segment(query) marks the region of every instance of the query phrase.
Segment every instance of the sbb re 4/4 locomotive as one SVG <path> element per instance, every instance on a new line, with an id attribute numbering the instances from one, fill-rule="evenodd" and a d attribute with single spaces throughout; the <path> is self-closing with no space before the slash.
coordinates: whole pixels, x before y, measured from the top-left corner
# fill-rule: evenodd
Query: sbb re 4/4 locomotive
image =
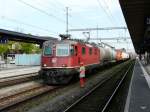
<path id="1" fill-rule="evenodd" d="M 58 41 L 47 41 L 43 43 L 43 48 L 41 62 L 41 69 L 39 73 L 44 80 L 45 83 L 50 84 L 66 84 L 71 80 L 74 75 L 79 73 L 80 63 L 82 62 L 86 68 L 86 70 L 91 70 L 95 68 L 100 66 L 102 63 L 117 60 L 116 58 L 119 57 L 119 61 L 121 59 L 120 54 L 118 57 L 117 52 L 114 48 L 108 47 L 102 47 L 98 45 L 94 44 L 91 44 L 79 41 L 72 40 L 66 39 L 62 40 Z"/>

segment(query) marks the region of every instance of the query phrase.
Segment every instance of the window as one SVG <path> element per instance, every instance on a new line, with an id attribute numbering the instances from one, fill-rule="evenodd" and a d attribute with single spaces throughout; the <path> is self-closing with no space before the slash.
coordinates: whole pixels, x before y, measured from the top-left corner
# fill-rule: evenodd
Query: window
<path id="1" fill-rule="evenodd" d="M 48 55 L 46 56 L 52 55 L 52 51 L 51 47 L 47 46 L 45 46 L 44 51 L 44 55 Z"/>
<path id="2" fill-rule="evenodd" d="M 89 54 L 92 55 L 92 48 L 89 48 Z"/>
<path id="3" fill-rule="evenodd" d="M 69 56 L 69 44 L 57 44 L 56 49 L 56 56 Z"/>
<path id="4" fill-rule="evenodd" d="M 82 47 L 82 53 L 83 55 L 87 52 L 85 52 L 85 47 Z"/>
<path id="5" fill-rule="evenodd" d="M 95 48 L 94 54 L 97 55 L 97 49 Z"/>
<path id="6" fill-rule="evenodd" d="M 71 55 L 74 55 L 74 47 L 75 46 L 71 45 L 70 52 Z"/>
<path id="7" fill-rule="evenodd" d="M 75 54 L 77 57 L 78 54 L 78 50 L 76 45 L 75 47 Z"/>

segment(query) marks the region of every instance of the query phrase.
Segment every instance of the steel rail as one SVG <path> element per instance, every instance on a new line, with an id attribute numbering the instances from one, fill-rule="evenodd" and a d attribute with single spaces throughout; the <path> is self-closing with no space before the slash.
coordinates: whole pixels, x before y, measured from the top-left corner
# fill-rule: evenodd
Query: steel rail
<path id="1" fill-rule="evenodd" d="M 0 78 L 0 80 L 8 79 L 12 78 L 16 78 L 24 76 L 28 76 L 32 74 L 32 76 L 36 75 L 34 76 L 38 75 L 38 72 L 32 72 L 34 73 L 29 73 L 18 75 L 11 76 Z M 10 73 L 12 73 L 11 71 Z"/>
<path id="2" fill-rule="evenodd" d="M 131 64 L 124 75 L 119 83 L 112 94 L 107 102 L 103 108 L 101 112 L 105 112 L 105 111 L 108 107 L 110 103 L 114 97 L 114 96 L 117 92 L 119 88 L 123 82 L 125 78 L 130 70 L 133 64 Z M 99 111 L 98 110 L 98 112 L 99 112 Z"/>
<path id="3" fill-rule="evenodd" d="M 22 92 L 14 94 L 10 96 L 0 99 L 0 103 L 1 107 L 0 106 L 0 111 L 5 110 L 6 110 L 10 107 L 15 106 L 17 104 L 22 103 L 36 97 L 41 95 L 47 92 L 52 91 L 57 88 L 59 87 L 51 86 L 38 86 L 40 87 L 36 87 Z"/>
<path id="4" fill-rule="evenodd" d="M 2 78 L 0 80 L 0 88 L 5 87 L 11 85 L 19 84 L 25 82 L 33 80 L 38 79 L 38 73 L 28 73 L 30 74 L 19 75 L 10 77 Z"/>
<path id="5" fill-rule="evenodd" d="M 71 105 L 68 107 L 66 107 L 68 108 L 63 111 L 63 112 L 67 112 L 69 110 L 81 101 L 86 97 L 89 95 L 99 87 L 107 81 L 113 77 L 113 75 L 103 80 L 93 88 L 83 96 L 76 101 Z M 112 71 L 111 73 L 113 73 Z"/>
<path id="6" fill-rule="evenodd" d="M 105 79 L 98 84 L 87 93 L 76 101 L 64 110 L 63 112 L 67 112 L 68 111 L 81 101 L 86 97 L 88 96 L 94 91 L 102 85 L 113 77 L 115 76 L 113 75 L 111 75 L 111 76 Z M 121 70 L 117 71 L 116 73 L 120 71 Z M 112 73 L 114 73 L 113 71 Z M 130 67 L 131 67 L 131 66 L 130 65 Z M 127 73 L 127 72 L 126 71 L 126 73 Z"/>

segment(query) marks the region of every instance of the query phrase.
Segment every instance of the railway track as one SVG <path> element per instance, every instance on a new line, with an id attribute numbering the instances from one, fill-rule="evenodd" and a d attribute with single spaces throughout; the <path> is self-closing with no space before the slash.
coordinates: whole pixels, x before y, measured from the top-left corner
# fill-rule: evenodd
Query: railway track
<path id="1" fill-rule="evenodd" d="M 6 110 L 10 107 L 14 106 L 19 103 L 22 103 L 33 98 L 43 94 L 47 92 L 51 91 L 59 87 L 49 86 L 48 86 L 41 84 L 37 83 L 39 84 L 32 85 L 32 86 L 30 85 L 27 87 L 23 89 L 21 89 L 17 91 L 13 92 L 9 94 L 4 94 L 0 96 L 0 111 Z"/>
<path id="2" fill-rule="evenodd" d="M 40 83 L 37 84 L 39 85 L 35 85 L 26 87 L 26 90 L 25 88 L 18 91 L 14 91 L 16 92 L 11 94 L 5 95 L 6 94 L 2 95 L 0 93 L 0 111 L 6 111 L 12 108 L 9 107 L 15 108 L 18 106 L 15 104 L 21 104 L 28 101 L 29 100 L 30 102 L 30 100 L 35 98 L 35 99 L 39 96 L 54 90 L 58 88 L 61 88 L 59 87 L 51 86 L 47 86 Z M 110 77 L 101 82 L 102 83 L 98 85 L 101 86 L 106 82 L 110 80 L 112 80 L 110 79 L 114 76 Z M 75 105 L 79 103 L 75 103 L 72 105 L 67 109 L 64 111 L 70 111 L 70 110 L 74 104 Z M 86 95 L 88 96 L 88 94 L 90 95 L 91 93 L 90 92 L 83 97 L 82 96 L 83 100 Z M 117 71 L 118 74 L 121 71 Z M 79 100 L 76 102 L 80 102 Z M 93 91 L 95 90 L 93 89 L 92 89 Z M 77 112 L 77 110 L 74 111 Z M 87 107 L 86 105 L 85 107 Z M 82 110 L 81 112 L 83 112 Z M 97 87 L 98 89 L 98 86 Z M 96 90 L 96 87 L 95 88 Z"/>
<path id="3" fill-rule="evenodd" d="M 33 73 L 32 73 L 20 75 L 12 76 L 1 78 L 0 79 L 0 88 L 8 86 L 17 84 L 29 81 L 38 79 L 39 77 L 37 72 Z"/>
<path id="4" fill-rule="evenodd" d="M 129 67 L 129 64 L 125 66 L 123 70 L 121 69 L 114 74 L 102 81 L 96 86 L 91 90 L 79 99 L 76 101 L 66 109 L 65 108 L 64 112 L 105 112 L 108 108 L 110 104 L 118 90 L 124 80 L 126 76 L 133 66 L 133 62 L 132 62 Z M 118 75 L 119 74 L 121 75 Z"/>
<path id="5" fill-rule="evenodd" d="M 132 68 L 134 65 L 134 63 L 131 63 L 131 64 L 121 79 L 118 83 L 112 94 L 109 98 L 107 102 L 103 108 L 101 112 L 106 112 L 107 110 L 108 108 L 109 110 L 109 106 L 113 100 L 115 96 L 119 90 L 119 89 L 123 83 L 123 82 Z M 99 111 L 100 111 L 100 110 L 99 109 Z"/>

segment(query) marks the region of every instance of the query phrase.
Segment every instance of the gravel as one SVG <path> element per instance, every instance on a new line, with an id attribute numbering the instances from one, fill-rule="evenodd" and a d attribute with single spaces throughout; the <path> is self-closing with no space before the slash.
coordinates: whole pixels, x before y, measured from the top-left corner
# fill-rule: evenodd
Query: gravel
<path id="1" fill-rule="evenodd" d="M 116 70 L 116 69 L 120 67 L 120 65 L 119 63 L 119 65 L 112 68 L 113 69 L 109 69 L 106 71 L 104 71 L 100 73 L 97 73 L 97 75 L 95 75 L 88 80 L 87 79 L 86 86 L 84 88 L 80 88 L 79 83 L 80 82 L 78 82 L 72 86 L 72 84 L 70 87 L 66 87 L 71 89 L 67 89 L 66 88 L 67 92 L 66 91 L 49 100 L 48 101 L 41 104 L 40 104 L 35 108 L 30 109 L 28 112 L 61 112 L 74 102 L 79 98 L 89 91 L 92 88 L 98 83 L 108 76 L 109 75 L 111 75 L 111 72 Z M 125 64 L 120 64 L 123 65 Z"/>

